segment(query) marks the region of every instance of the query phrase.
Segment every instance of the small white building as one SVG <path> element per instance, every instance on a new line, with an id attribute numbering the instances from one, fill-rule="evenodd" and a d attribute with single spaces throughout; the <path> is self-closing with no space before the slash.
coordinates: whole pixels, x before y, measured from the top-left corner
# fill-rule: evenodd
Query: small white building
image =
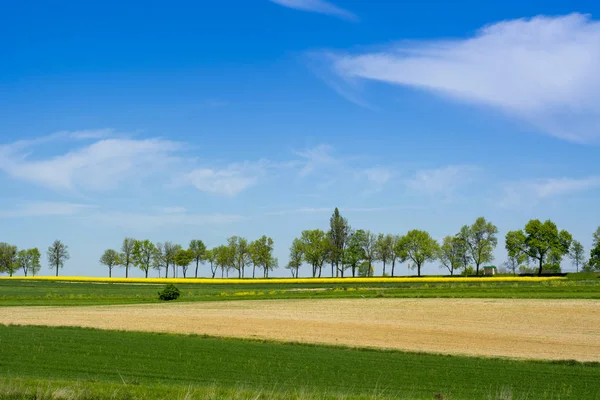
<path id="1" fill-rule="evenodd" d="M 484 275 L 488 276 L 492 276 L 496 274 L 497 273 L 497 269 L 496 266 L 485 266 L 483 267 L 484 273 Z"/>

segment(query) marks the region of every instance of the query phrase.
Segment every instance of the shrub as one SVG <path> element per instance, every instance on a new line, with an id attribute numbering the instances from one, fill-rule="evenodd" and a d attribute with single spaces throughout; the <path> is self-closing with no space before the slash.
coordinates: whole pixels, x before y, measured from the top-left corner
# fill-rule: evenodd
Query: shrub
<path id="1" fill-rule="evenodd" d="M 165 301 L 175 300 L 179 298 L 180 296 L 180 291 L 177 287 L 172 284 L 170 284 L 165 287 L 163 291 L 158 293 L 159 295 L 159 299 Z"/>

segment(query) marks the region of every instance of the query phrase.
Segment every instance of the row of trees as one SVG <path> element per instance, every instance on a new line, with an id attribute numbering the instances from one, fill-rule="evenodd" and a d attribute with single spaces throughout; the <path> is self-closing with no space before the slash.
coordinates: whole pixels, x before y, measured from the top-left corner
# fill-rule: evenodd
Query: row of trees
<path id="1" fill-rule="evenodd" d="M 387 266 L 391 267 L 391 276 L 395 275 L 396 262 L 407 263 L 420 275 L 423 264 L 436 261 L 452 275 L 458 271 L 466 275 L 479 275 L 481 267 L 493 261 L 493 253 L 498 243 L 496 226 L 481 216 L 471 225 L 464 225 L 456 235 L 446 236 L 440 244 L 425 231 L 412 229 L 404 235 L 376 234 L 368 230 L 354 230 L 336 208 L 330 219 L 329 230 L 305 230 L 291 244 L 287 267 L 293 276 L 298 278 L 301 265 L 310 264 L 312 277 L 321 277 L 325 266 L 330 266 L 332 277 L 344 277 L 348 270 L 354 276 L 373 276 L 375 261 L 383 264 L 383 275 L 387 276 Z M 273 255 L 273 239 L 264 235 L 253 242 L 238 236 L 232 236 L 222 245 L 209 250 L 202 240 L 192 240 L 186 249 L 172 242 L 154 243 L 148 240 L 124 239 L 120 251 L 109 249 L 101 255 L 100 262 L 107 267 L 110 277 L 115 267 L 124 267 L 127 278 L 131 267 L 140 268 L 147 278 L 150 270 L 164 271 L 164 276 L 169 278 L 169 268 L 176 276 L 176 268 L 180 266 L 185 278 L 191 264 L 195 268 L 194 276 L 198 278 L 199 266 L 206 263 L 210 264 L 210 274 L 214 278 L 220 269 L 222 277 L 236 271 L 239 278 L 245 278 L 247 268 L 252 267 L 252 279 L 258 269 L 266 279 L 279 262 Z M 586 260 L 584 247 L 565 230 L 559 230 L 552 221 L 530 220 L 522 230 L 511 231 L 506 234 L 505 245 L 508 255 L 505 267 L 512 272 L 558 272 L 563 258 L 568 255 L 577 271 L 600 271 L 600 227 L 594 232 L 590 259 Z M 0 273 L 7 273 L 11 276 L 21 269 L 25 275 L 35 275 L 40 269 L 40 251 L 36 248 L 18 250 L 16 246 L 0 242 Z M 48 264 L 58 273 L 69 258 L 68 247 L 57 239 L 47 250 Z"/>
<path id="2" fill-rule="evenodd" d="M 24 249 L 18 250 L 17 246 L 11 245 L 4 242 L 0 244 L 0 273 L 7 273 L 12 277 L 18 270 L 22 270 L 25 276 L 31 275 L 35 276 L 41 268 L 40 260 L 41 254 L 38 248 Z M 61 241 L 57 240 L 47 249 L 47 257 L 49 265 L 53 268 L 56 268 L 57 277 L 59 268 L 63 266 L 65 261 L 69 259 L 68 248 Z"/>
<path id="3" fill-rule="evenodd" d="M 391 264 L 391 276 L 394 276 L 396 262 L 409 262 L 409 268 L 417 269 L 417 275 L 421 277 L 421 268 L 427 262 L 439 261 L 440 267 L 447 269 L 452 276 L 458 270 L 468 275 L 472 274 L 479 275 L 482 266 L 494 260 L 493 252 L 498 242 L 497 236 L 498 228 L 481 216 L 471 225 L 464 225 L 457 234 L 445 237 L 440 245 L 427 231 L 412 230 L 403 235 L 375 234 L 368 230 L 352 230 L 347 220 L 341 216 L 337 207 L 330 219 L 330 229 L 326 232 L 319 229 L 303 231 L 292 243 L 287 268 L 291 270 L 292 276 L 298 277 L 300 267 L 305 263 L 311 265 L 313 277 L 321 277 L 324 265 L 329 264 L 331 268 L 331 275 L 344 277 L 345 271 L 351 270 L 352 276 L 372 276 L 374 262 L 381 262 L 383 266 L 383 276 L 387 275 L 385 267 Z M 571 234 L 564 230 L 559 231 L 556 225 L 551 221 L 530 220 L 523 230 L 508 232 L 506 236 L 506 249 L 509 255 L 505 265 L 514 274 L 518 271 L 529 271 L 529 265 L 535 265 L 536 272 L 540 275 L 545 271 L 552 272 L 560 272 L 560 264 L 564 256 L 569 255 L 578 272 L 581 265 L 585 271 L 600 271 L 600 226 L 594 234 L 593 246 L 589 260 L 585 262 L 585 253 L 582 244 L 573 240 Z"/>
<path id="4" fill-rule="evenodd" d="M 273 239 L 264 235 L 260 238 L 250 242 L 246 239 L 238 236 L 232 236 L 227 240 L 227 244 L 208 249 L 202 240 L 192 240 L 186 250 L 180 245 L 169 242 L 153 244 L 150 240 L 138 240 L 131 238 L 124 238 L 120 252 L 112 249 L 105 250 L 99 261 L 108 268 L 110 278 L 114 267 L 120 266 L 125 268 L 125 274 L 128 278 L 130 267 L 136 267 L 143 271 L 147 278 L 150 269 L 159 270 L 159 277 L 164 269 L 164 277 L 169 278 L 169 268 L 172 267 L 172 277 L 176 276 L 176 267 L 181 267 L 184 279 L 191 264 L 195 266 L 195 277 L 198 277 L 199 268 L 200 264 L 209 263 L 213 279 L 220 268 L 222 277 L 232 271 L 237 271 L 239 278 L 245 278 L 247 267 L 252 267 L 252 279 L 256 276 L 256 269 L 262 270 L 264 277 L 268 277 L 269 272 L 278 266 L 278 261 L 273 256 Z"/>

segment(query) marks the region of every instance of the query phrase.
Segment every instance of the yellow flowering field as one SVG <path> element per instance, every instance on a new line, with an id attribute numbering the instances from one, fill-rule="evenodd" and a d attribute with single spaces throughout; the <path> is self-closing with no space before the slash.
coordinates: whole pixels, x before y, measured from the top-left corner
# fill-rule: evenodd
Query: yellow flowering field
<path id="1" fill-rule="evenodd" d="M 117 278 L 70 276 L 46 276 L 22 277 L 0 277 L 0 280 L 56 281 L 67 282 L 115 283 L 134 283 L 163 284 L 167 283 L 188 284 L 341 284 L 364 283 L 438 283 L 483 282 L 534 282 L 564 280 L 564 277 L 514 277 L 508 276 L 494 277 L 392 277 L 348 278 L 288 278 L 254 279 L 186 278 Z"/>

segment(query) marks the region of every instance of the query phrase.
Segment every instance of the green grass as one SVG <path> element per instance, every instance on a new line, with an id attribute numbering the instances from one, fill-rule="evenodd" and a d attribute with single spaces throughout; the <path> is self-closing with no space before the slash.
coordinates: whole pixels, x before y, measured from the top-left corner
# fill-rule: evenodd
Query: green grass
<path id="1" fill-rule="evenodd" d="M 582 279 L 586 276 L 578 276 L 577 279 L 537 282 L 428 283 L 326 284 L 261 284 L 209 285 L 185 284 L 177 285 L 183 294 L 179 301 L 211 301 L 249 299 L 335 298 L 385 297 L 394 298 L 487 298 L 600 299 L 600 279 Z M 69 282 L 21 281 L 0 281 L 0 306 L 27 305 L 92 305 L 146 303 L 158 302 L 157 293 L 164 285 L 79 283 Z M 310 291 L 304 289 L 322 289 Z"/>
<path id="2" fill-rule="evenodd" d="M 524 361 L 357 349 L 339 347 L 227 339 L 197 336 L 95 330 L 82 328 L 61 328 L 0 325 L 0 373 L 11 385 L 15 382 L 35 382 L 42 380 L 128 386 L 156 386 L 166 390 L 181 393 L 190 388 L 201 392 L 214 388 L 237 391 L 240 387 L 251 393 L 275 393 L 288 396 L 304 392 L 322 398 L 326 396 L 373 396 L 394 398 L 431 399 L 439 392 L 447 399 L 493 399 L 496 393 L 510 393 L 513 399 L 594 399 L 600 397 L 600 364 L 594 363 Z"/>

